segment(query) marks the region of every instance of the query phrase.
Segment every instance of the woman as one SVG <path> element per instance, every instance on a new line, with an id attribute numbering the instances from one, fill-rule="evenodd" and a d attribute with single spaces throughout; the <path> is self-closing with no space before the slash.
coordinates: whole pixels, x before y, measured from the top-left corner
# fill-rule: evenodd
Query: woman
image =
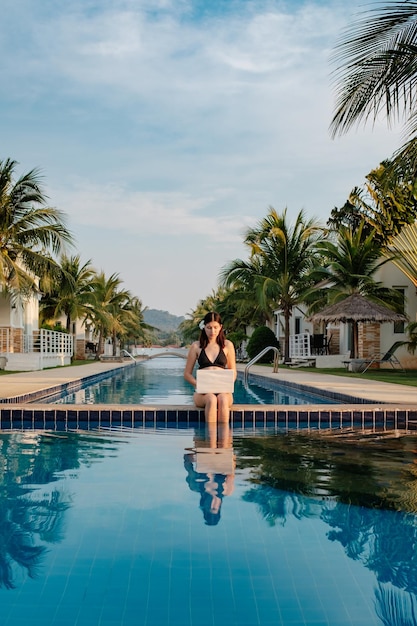
<path id="1" fill-rule="evenodd" d="M 194 367 L 197 361 L 200 368 L 220 369 L 232 369 L 236 380 L 236 362 L 235 351 L 233 343 L 225 338 L 220 315 L 214 312 L 209 312 L 204 318 L 199 340 L 193 343 L 190 348 L 184 373 L 184 378 L 196 388 L 196 379 L 193 374 Z M 205 409 L 205 422 L 229 422 L 230 410 L 233 403 L 233 395 L 229 393 L 209 393 L 203 394 L 194 392 L 194 402 L 196 406 Z"/>

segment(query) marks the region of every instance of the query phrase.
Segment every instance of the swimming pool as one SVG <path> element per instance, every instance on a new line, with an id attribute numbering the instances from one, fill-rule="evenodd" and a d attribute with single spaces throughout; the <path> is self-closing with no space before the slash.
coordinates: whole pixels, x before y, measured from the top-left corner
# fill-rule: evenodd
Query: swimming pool
<path id="1" fill-rule="evenodd" d="M 141 404 L 154 405 L 193 405 L 193 388 L 183 379 L 184 360 L 177 357 L 159 357 L 140 363 L 135 367 L 125 368 L 108 377 L 86 385 L 76 391 L 55 395 L 45 399 L 45 402 L 57 404 L 121 404 L 136 405 Z M 322 395 L 311 393 L 289 388 L 278 382 L 264 379 L 261 385 L 252 382 L 248 385 L 244 385 L 242 380 L 237 380 L 235 385 L 234 404 L 258 404 L 297 405 L 337 403 L 334 399 L 327 398 Z"/>
<path id="2" fill-rule="evenodd" d="M 298 433 L 218 432 L 217 459 L 209 459 L 208 447 L 214 432 L 190 428 L 165 428 L 56 433 L 33 431 L 0 433 L 0 459 L 3 470 L 1 486 L 0 619 L 2 626 L 147 626 L 307 626 L 371 626 L 385 624 L 416 625 L 417 591 L 417 509 L 415 459 L 417 437 L 343 441 Z M 208 513 L 208 502 L 217 496 L 221 515 Z M 231 457 L 226 443 L 232 442 L 236 468 Z"/>

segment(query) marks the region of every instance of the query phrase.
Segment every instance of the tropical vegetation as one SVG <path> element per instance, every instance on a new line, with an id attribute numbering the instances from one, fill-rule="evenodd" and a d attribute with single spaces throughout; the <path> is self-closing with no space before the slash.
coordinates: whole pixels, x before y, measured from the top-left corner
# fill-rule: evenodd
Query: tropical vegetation
<path id="1" fill-rule="evenodd" d="M 280 215 L 274 208 L 270 208 L 268 215 L 254 227 L 247 230 L 244 241 L 250 252 L 249 261 L 238 259 L 229 263 L 221 272 L 222 281 L 226 287 L 245 288 L 246 300 L 251 299 L 264 315 L 266 320 L 270 322 L 275 309 L 281 311 L 284 319 L 284 360 L 289 361 L 290 319 L 293 309 L 304 301 L 312 286 L 311 273 L 317 260 L 315 246 L 323 234 L 323 230 L 315 219 L 307 219 L 303 211 L 299 212 L 292 225 L 288 218 L 286 208 Z"/>
<path id="2" fill-rule="evenodd" d="M 347 132 L 352 126 L 370 118 L 375 121 L 382 111 L 390 123 L 400 117 L 404 117 L 406 130 L 412 142 L 417 132 L 416 108 L 417 104 L 415 88 L 417 73 L 416 57 L 417 53 L 417 1 L 391 2 L 379 4 L 364 12 L 345 29 L 336 45 L 333 58 L 336 68 L 334 72 L 334 80 L 336 87 L 336 104 L 331 126 L 333 135 Z"/>
<path id="3" fill-rule="evenodd" d="M 72 237 L 65 224 L 65 215 L 57 209 L 46 206 L 46 196 L 42 188 L 39 170 L 34 169 L 14 180 L 17 162 L 9 159 L 0 162 L 0 288 L 3 293 L 8 293 L 12 298 L 17 296 L 26 297 L 32 293 L 39 292 L 38 285 L 39 278 L 56 274 L 59 268 L 54 256 L 64 250 L 65 246 L 72 243 Z"/>
<path id="4" fill-rule="evenodd" d="M 258 355 L 263 351 L 270 347 L 279 349 L 280 347 L 279 342 L 276 337 L 274 332 L 269 328 L 265 326 L 256 327 L 247 344 L 247 352 L 250 359 L 252 359 Z M 258 359 L 260 363 L 271 363 L 274 357 L 274 350 L 270 350 Z"/>
<path id="5" fill-rule="evenodd" d="M 95 271 L 91 264 L 91 259 L 82 264 L 80 255 L 71 256 L 63 255 L 59 263 L 58 271 L 52 276 L 45 277 L 41 283 L 43 294 L 40 318 L 41 322 L 58 319 L 63 315 L 66 320 L 66 332 L 71 332 L 71 323 L 78 319 L 86 320 L 91 310 L 93 295 L 91 280 L 95 276 Z"/>

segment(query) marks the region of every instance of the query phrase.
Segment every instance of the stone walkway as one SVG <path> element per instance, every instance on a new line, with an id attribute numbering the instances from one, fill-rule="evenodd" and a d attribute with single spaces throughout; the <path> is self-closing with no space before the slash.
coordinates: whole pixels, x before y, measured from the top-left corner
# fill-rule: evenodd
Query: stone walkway
<path id="1" fill-rule="evenodd" d="M 28 394 L 34 393 L 64 384 L 73 382 L 84 378 L 91 377 L 128 366 L 133 364 L 130 359 L 124 363 L 116 362 L 109 362 L 93 361 L 84 365 L 63 367 L 4 375 L 0 376 L 0 399 L 24 396 Z"/>
<path id="2" fill-rule="evenodd" d="M 277 374 L 273 374 L 270 368 L 253 365 L 248 372 L 299 385 L 305 385 L 323 392 L 330 391 L 369 401 L 370 404 L 380 403 L 389 404 L 417 405 L 417 387 L 368 380 L 366 379 L 329 375 L 315 372 L 314 368 L 286 369 L 280 369 Z"/>

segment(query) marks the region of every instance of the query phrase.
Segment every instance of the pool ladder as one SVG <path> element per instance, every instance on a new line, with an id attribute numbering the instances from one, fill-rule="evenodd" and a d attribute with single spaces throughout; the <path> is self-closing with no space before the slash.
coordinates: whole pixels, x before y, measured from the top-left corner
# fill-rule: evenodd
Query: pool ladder
<path id="1" fill-rule="evenodd" d="M 245 368 L 244 373 L 244 384 L 246 385 L 248 380 L 249 368 L 257 362 L 264 355 L 271 350 L 274 352 L 273 373 L 278 373 L 278 365 L 279 361 L 280 353 L 278 348 L 274 346 L 270 346 L 265 348 L 248 362 Z"/>
<path id="2" fill-rule="evenodd" d="M 127 356 L 131 358 L 135 363 L 136 361 L 136 360 L 132 354 L 125 349 L 122 349 L 121 352 L 122 355 L 123 353 Z"/>

